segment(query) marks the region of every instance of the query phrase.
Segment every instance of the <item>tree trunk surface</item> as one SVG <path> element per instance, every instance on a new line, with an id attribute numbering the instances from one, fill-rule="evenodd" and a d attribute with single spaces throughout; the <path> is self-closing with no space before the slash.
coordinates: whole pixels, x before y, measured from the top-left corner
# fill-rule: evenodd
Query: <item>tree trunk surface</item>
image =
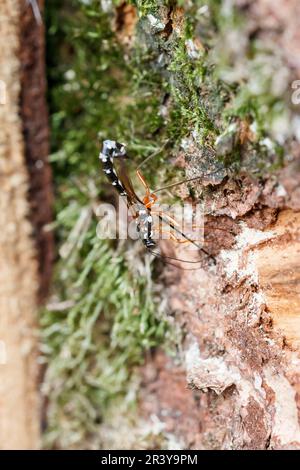
<path id="1" fill-rule="evenodd" d="M 41 62 L 43 29 L 34 22 L 31 34 L 36 36 L 36 44 L 42 44 L 38 47 L 26 43 L 24 35 L 24 23 L 26 15 L 34 16 L 29 4 L 24 0 L 2 0 L 0 7 L 0 41 L 1 45 L 0 66 L 0 78 L 5 87 L 5 98 L 0 106 L 0 181 L 0 224 L 1 228 L 0 241 L 0 329 L 1 351 L 0 380 L 0 449 L 35 449 L 39 447 L 40 437 L 40 402 L 38 390 L 38 349 L 37 308 L 42 282 L 39 274 L 38 247 L 34 241 L 37 237 L 36 226 L 31 222 L 32 216 L 29 193 L 32 188 L 28 168 L 28 160 L 34 146 L 36 155 L 40 149 L 40 170 L 43 166 L 43 158 L 48 152 L 48 132 L 46 108 L 40 105 L 45 98 L 45 83 L 33 82 L 35 76 L 34 67 Z M 49 205 L 41 198 L 37 202 L 49 215 Z M 39 106 L 39 116 L 37 114 L 34 103 Z M 49 184 L 46 189 L 50 195 Z M 34 47 L 36 53 L 31 55 Z"/>
<path id="2" fill-rule="evenodd" d="M 259 182 L 244 172 L 237 180 L 229 179 L 217 185 L 206 199 L 206 212 L 214 214 L 206 218 L 207 250 L 217 255 L 217 265 L 193 271 L 179 271 L 168 267 L 165 275 L 169 302 L 176 326 L 187 331 L 182 343 L 185 366 L 179 366 L 162 352 L 155 354 L 154 359 L 149 359 L 143 373 L 143 389 L 141 407 L 147 419 L 157 415 L 163 427 L 179 448 L 216 449 L 300 449 L 300 443 L 300 238 L 300 186 L 299 165 L 300 151 L 299 142 L 294 141 L 291 145 L 286 145 L 285 153 L 290 153 L 290 163 L 277 173 L 276 180 L 271 176 Z M 247 6 L 247 20 L 264 40 L 272 44 L 274 56 L 278 47 L 282 48 L 285 64 L 290 74 L 288 81 L 300 77 L 299 46 L 297 23 L 299 19 L 299 5 L 296 1 L 280 2 L 261 0 L 250 6 L 249 2 L 234 2 Z M 188 169 L 196 172 L 203 157 L 191 139 L 184 149 L 189 156 Z"/>

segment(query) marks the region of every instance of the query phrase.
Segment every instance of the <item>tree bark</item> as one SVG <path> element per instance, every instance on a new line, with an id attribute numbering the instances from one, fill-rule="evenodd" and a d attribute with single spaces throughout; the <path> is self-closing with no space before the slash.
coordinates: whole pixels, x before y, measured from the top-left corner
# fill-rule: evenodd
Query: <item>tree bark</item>
<path id="1" fill-rule="evenodd" d="M 275 176 L 267 176 L 261 181 L 249 176 L 246 171 L 239 176 L 217 184 L 206 195 L 207 218 L 204 228 L 208 237 L 206 248 L 217 257 L 217 265 L 193 271 L 179 272 L 167 266 L 165 277 L 176 284 L 167 289 L 175 326 L 187 330 L 181 345 L 186 363 L 180 367 L 161 352 L 156 354 L 143 371 L 144 383 L 141 404 L 147 419 L 155 414 L 178 447 L 200 449 L 300 449 L 299 413 L 300 409 L 300 358 L 300 209 L 299 142 L 295 139 L 291 145 L 285 143 L 285 153 L 290 152 L 290 163 Z M 296 42 L 296 25 L 299 11 L 297 1 L 275 3 L 262 0 L 252 5 L 248 2 L 234 2 L 245 9 L 251 28 L 273 47 L 275 56 L 278 45 L 283 48 L 285 63 L 290 72 L 290 79 L 299 77 L 299 46 Z M 189 157 L 188 169 L 193 176 L 202 165 L 203 157 L 192 137 L 184 149 Z M 182 252 L 178 249 L 177 256 L 183 258 Z"/>
<path id="2" fill-rule="evenodd" d="M 39 281 L 38 298 L 39 302 L 43 302 L 48 294 L 51 280 L 54 251 L 54 242 L 53 231 L 45 229 L 52 220 L 52 209 L 53 201 L 51 168 L 48 161 L 49 150 L 49 133 L 48 110 L 46 96 L 47 91 L 45 57 L 45 29 L 42 17 L 42 13 L 44 9 L 44 0 L 38 0 L 32 8 L 26 0 L 20 2 L 21 7 L 20 22 L 20 38 L 21 46 L 19 50 L 19 55 L 21 63 L 21 85 L 20 108 L 25 146 L 26 165 L 29 173 L 29 187 L 28 198 L 30 206 L 30 218 L 33 228 L 35 243 L 38 255 Z"/>
<path id="3" fill-rule="evenodd" d="M 28 67 L 28 58 L 32 52 L 24 40 L 23 14 L 33 16 L 30 4 L 24 0 L 2 0 L 0 7 L 0 41 L 1 45 L 0 66 L 1 79 L 5 93 L 5 98 L 0 106 L 0 176 L 1 180 L 0 191 L 0 323 L 1 356 L 0 375 L 0 449 L 35 449 L 39 447 L 40 435 L 40 402 L 38 390 L 38 339 L 37 310 L 39 294 L 41 287 L 37 248 L 34 240 L 36 236 L 30 219 L 32 214 L 28 197 L 30 182 L 27 163 L 34 146 L 36 155 L 41 149 L 40 158 L 41 163 L 48 150 L 48 130 L 45 107 L 40 106 L 41 100 L 45 102 L 45 89 L 44 78 L 28 85 L 25 78 Z M 37 62 L 41 63 L 41 47 L 36 47 L 36 56 L 32 57 L 31 81 L 37 76 L 35 69 Z M 49 201 L 45 201 L 35 192 L 38 203 L 49 215 Z M 35 23 L 31 34 L 43 38 L 43 28 Z M 37 102 L 40 122 L 37 128 L 33 115 L 37 116 L 34 98 Z M 30 86 L 29 99 L 26 94 Z M 24 129 L 26 133 L 24 140 Z"/>

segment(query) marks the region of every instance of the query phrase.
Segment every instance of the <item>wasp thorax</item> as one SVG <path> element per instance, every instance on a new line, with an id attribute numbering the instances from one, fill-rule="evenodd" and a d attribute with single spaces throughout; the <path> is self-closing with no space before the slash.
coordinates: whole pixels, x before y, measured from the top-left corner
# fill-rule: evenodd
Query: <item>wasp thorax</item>
<path id="1" fill-rule="evenodd" d="M 151 193 L 151 194 L 146 195 L 143 200 L 144 205 L 148 208 L 155 204 L 158 198 L 157 197 L 155 194 Z"/>

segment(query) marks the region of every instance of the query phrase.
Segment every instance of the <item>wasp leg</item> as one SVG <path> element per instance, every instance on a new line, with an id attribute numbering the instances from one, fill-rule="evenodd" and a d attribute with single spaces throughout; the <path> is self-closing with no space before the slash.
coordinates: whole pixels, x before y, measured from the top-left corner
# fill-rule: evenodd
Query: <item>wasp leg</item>
<path id="1" fill-rule="evenodd" d="M 173 218 L 167 214 L 161 211 L 150 210 L 153 215 L 157 215 L 163 217 L 169 221 L 170 222 L 177 227 L 179 227 L 180 224 Z"/>

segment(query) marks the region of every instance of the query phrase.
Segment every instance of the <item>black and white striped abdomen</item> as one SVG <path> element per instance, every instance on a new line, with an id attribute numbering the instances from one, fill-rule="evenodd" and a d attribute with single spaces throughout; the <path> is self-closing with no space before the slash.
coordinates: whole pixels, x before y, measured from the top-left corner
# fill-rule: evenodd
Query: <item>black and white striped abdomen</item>
<path id="1" fill-rule="evenodd" d="M 107 140 L 103 142 L 103 147 L 100 153 L 99 158 L 102 164 L 103 171 L 106 176 L 113 186 L 114 186 L 121 196 L 127 196 L 127 193 L 121 182 L 118 177 L 114 167 L 114 163 L 113 162 L 114 158 L 125 157 L 126 153 L 124 145 L 118 143 L 118 142 Z"/>
<path id="2" fill-rule="evenodd" d="M 151 214 L 151 210 L 147 208 L 143 205 L 138 203 L 135 206 L 136 213 L 138 214 L 136 221 L 140 239 L 147 248 L 151 248 L 156 246 L 156 242 L 152 239 L 153 235 L 153 218 Z"/>

